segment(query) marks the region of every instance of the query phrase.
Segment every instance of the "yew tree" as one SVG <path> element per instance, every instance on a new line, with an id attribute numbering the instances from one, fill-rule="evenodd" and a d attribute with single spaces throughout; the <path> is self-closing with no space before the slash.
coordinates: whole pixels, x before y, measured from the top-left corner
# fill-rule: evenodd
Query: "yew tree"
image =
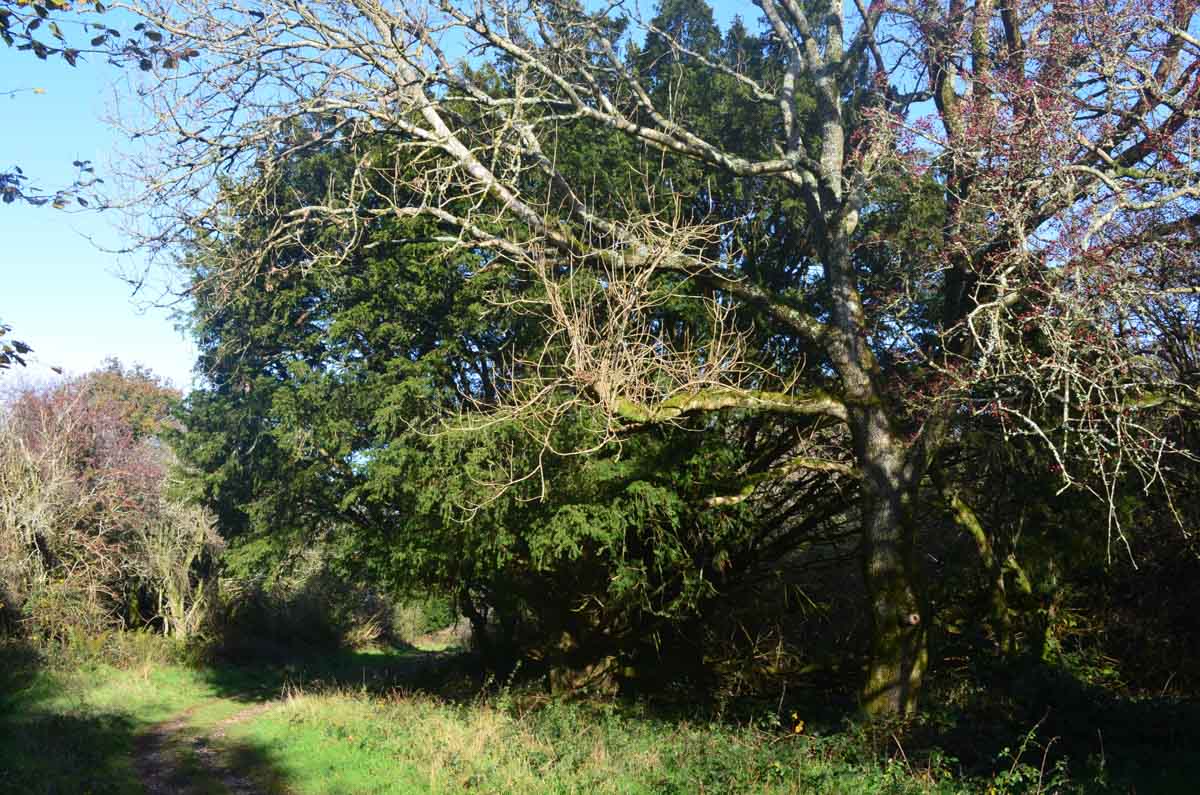
<path id="1" fill-rule="evenodd" d="M 732 602 L 757 602 L 749 593 L 787 590 L 778 580 L 780 559 L 806 548 L 805 568 L 838 551 L 845 534 L 831 518 L 844 512 L 853 487 L 833 488 L 822 471 L 769 493 L 767 470 L 790 461 L 795 435 L 813 429 L 767 416 L 688 419 L 683 425 L 647 425 L 586 456 L 544 456 L 544 442 L 564 451 L 594 445 L 608 418 L 560 394 L 561 416 L 531 440 L 528 417 L 504 411 L 514 386 L 503 367 L 546 351 L 543 318 L 521 308 L 543 296 L 543 285 L 522 272 L 490 267 L 484 252 L 446 252 L 438 223 L 420 219 L 377 219 L 331 269 L 309 263 L 310 237 L 272 251 L 272 267 L 249 284 L 233 282 L 227 264 L 253 256 L 282 213 L 323 200 L 329 185 L 354 176 L 356 164 L 338 145 L 273 162 L 270 186 L 262 175 L 223 188 L 232 208 L 243 190 L 275 198 L 260 216 L 237 217 L 237 235 L 199 237 L 180 263 L 192 301 L 191 319 L 206 383 L 187 397 L 186 430 L 175 443 L 201 499 L 218 513 L 232 556 L 271 547 L 287 554 L 318 539 L 337 539 L 359 580 L 369 571 L 399 591 L 447 595 L 477 624 L 489 617 L 488 662 L 504 667 L 516 652 L 541 661 L 558 685 L 604 689 L 665 674 L 663 647 L 692 672 L 731 667 L 719 640 L 733 633 L 753 644 L 774 627 L 764 610 L 736 622 Z M 576 168 L 589 168 L 600 157 L 613 164 L 629 156 L 618 135 L 599 143 L 589 137 L 568 147 Z M 676 300 L 657 307 L 658 322 L 703 334 L 703 318 L 688 301 Z M 778 353 L 771 335 L 746 335 L 742 345 L 764 364 Z M 540 476 L 509 484 L 510 474 L 537 471 Z M 377 151 L 390 159 L 391 144 L 381 140 Z"/>
<path id="2" fill-rule="evenodd" d="M 744 10 L 764 27 L 767 45 L 753 52 L 713 45 L 695 25 L 662 26 L 633 3 L 486 0 L 202 3 L 128 3 L 161 37 L 147 123 L 136 131 L 164 144 L 138 166 L 147 246 L 168 248 L 204 236 L 238 236 L 228 201 L 215 201 L 214 177 L 273 165 L 329 143 L 364 151 L 356 172 L 309 205 L 283 208 L 251 256 L 222 263 L 227 285 L 250 285 L 276 267 L 336 267 L 379 219 L 421 217 L 437 224 L 441 244 L 479 253 L 489 269 L 522 273 L 545 288 L 523 307 L 544 319 L 545 353 L 513 364 L 508 416 L 552 426 L 564 395 L 606 418 L 596 444 L 619 443 L 626 430 L 728 411 L 820 419 L 758 483 L 785 489 L 803 472 L 822 471 L 854 485 L 873 644 L 863 704 L 875 713 L 906 713 L 914 707 L 926 664 L 927 617 L 916 567 L 925 510 L 918 496 L 971 424 L 987 421 L 999 440 L 1033 440 L 1054 460 L 1044 477 L 1096 496 L 1115 546 L 1123 539 L 1113 496 L 1134 476 L 1169 506 L 1173 457 L 1190 454 L 1169 418 L 1196 405 L 1195 378 L 1179 371 L 1157 319 L 1196 319 L 1197 105 L 1200 100 L 1200 45 L 1192 0 L 851 0 L 759 0 Z M 584 134 L 622 139 L 637 156 L 581 168 L 561 142 Z M 712 334 L 668 333 L 654 308 L 684 295 L 696 301 Z M 733 101 L 755 108 L 762 122 L 724 136 L 687 93 L 697 91 L 714 114 Z M 754 251 L 785 244 L 791 279 L 765 278 L 752 267 Z M 773 362 L 746 357 L 743 341 L 747 319 L 782 343 Z M 782 196 L 778 218 L 751 202 L 732 216 L 722 209 L 767 191 Z M 259 218 L 272 207 L 273 194 L 244 191 L 236 201 Z M 304 265 L 272 258 L 300 242 L 307 248 Z M 301 138 L 288 133 L 297 118 L 326 120 Z M 391 141 L 394 168 L 377 156 L 380 139 Z"/>

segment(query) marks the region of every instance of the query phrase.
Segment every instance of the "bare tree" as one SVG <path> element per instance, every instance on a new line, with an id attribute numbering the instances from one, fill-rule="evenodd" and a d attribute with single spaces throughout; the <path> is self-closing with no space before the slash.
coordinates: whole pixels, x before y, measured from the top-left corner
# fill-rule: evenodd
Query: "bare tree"
<path id="1" fill-rule="evenodd" d="M 24 416 L 15 418 L 9 410 L 0 415 L 0 590 L 7 609 L 29 613 L 40 630 L 55 636 L 79 627 L 94 632 L 115 625 L 111 604 L 119 601 L 120 554 L 108 521 L 94 521 L 96 505 L 104 500 L 110 485 L 103 477 L 86 482 L 77 477 L 72 443 L 85 420 L 79 409 L 83 396 L 73 396 L 58 417 L 47 411 L 26 411 Z M 56 433 L 39 433 L 51 426 Z"/>
<path id="2" fill-rule="evenodd" d="M 255 167 L 269 176 L 296 154 L 334 142 L 361 154 L 355 178 L 330 187 L 326 201 L 281 214 L 268 240 L 213 270 L 234 291 L 278 266 L 271 253 L 298 242 L 310 248 L 309 265 L 335 266 L 362 230 L 378 218 L 421 215 L 442 223 L 446 243 L 486 251 L 496 266 L 524 269 L 547 284 L 542 310 L 567 342 L 550 378 L 605 408 L 616 422 L 655 422 L 730 407 L 822 417 L 845 430 L 796 455 L 797 466 L 842 471 L 860 481 L 862 553 L 873 624 L 872 660 L 863 702 L 874 713 L 906 713 L 914 706 L 926 663 L 925 623 L 914 563 L 916 490 L 960 424 L 979 414 L 1000 415 L 1009 434 L 1032 434 L 1054 451 L 1063 483 L 1109 491 L 1132 470 L 1154 485 L 1177 446 L 1159 419 L 1195 401 L 1195 387 L 1167 365 L 1154 317 L 1195 314 L 1198 193 L 1194 156 L 1200 61 L 1193 0 L 1070 0 L 1046 4 L 1019 0 L 755 1 L 771 37 L 776 76 L 762 79 L 732 60 L 708 56 L 640 17 L 636 4 L 615 2 L 593 10 L 568 0 L 435 2 L 150 2 L 125 4 L 164 36 L 146 125 L 136 131 L 164 144 L 140 163 L 146 246 L 165 249 L 200 236 L 237 237 L 229 219 L 273 204 L 271 189 L 217 192 L 215 178 Z M 825 312 L 743 277 L 734 246 L 691 246 L 696 238 L 723 234 L 646 201 L 624 213 L 559 167 L 562 129 L 583 124 L 628 136 L 644 148 L 749 182 L 773 182 L 802 202 L 810 235 L 797 254 L 818 273 Z M 638 319 L 656 299 L 650 273 L 677 273 L 709 289 L 716 315 L 750 307 L 819 353 L 837 388 L 816 393 L 794 378 L 769 391 L 736 354 L 736 335 L 716 334 L 705 351 L 668 346 Z M 655 91 L 624 48 L 651 31 L 672 54 L 723 78 L 774 115 L 761 140 L 742 149 L 709 141 Z M 883 188 L 897 179 L 933 180 L 943 197 L 945 221 L 922 250 L 865 235 Z M 868 292 L 858 262 L 873 250 L 897 261 L 884 292 Z M 339 227 L 338 245 L 317 245 L 304 233 L 315 225 Z M 570 279 L 592 273 L 593 293 L 581 300 Z M 391 141 L 389 161 L 377 156 L 380 139 Z"/>
<path id="3" fill-rule="evenodd" d="M 161 496 L 147 522 L 136 527 L 127 565 L 139 569 L 138 574 L 157 598 L 157 618 L 162 621 L 163 634 L 185 639 L 199 631 L 207 617 L 206 610 L 212 607 L 216 583 L 215 579 L 197 576 L 196 568 L 205 556 L 214 554 L 224 545 L 216 532 L 214 518 L 201 507 L 165 498 Z"/>

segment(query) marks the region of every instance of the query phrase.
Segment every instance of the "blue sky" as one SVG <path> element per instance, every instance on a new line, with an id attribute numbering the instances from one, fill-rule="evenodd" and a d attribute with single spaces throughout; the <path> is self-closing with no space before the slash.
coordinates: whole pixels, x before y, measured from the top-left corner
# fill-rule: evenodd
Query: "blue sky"
<path id="1" fill-rule="evenodd" d="M 117 256 L 104 251 L 122 246 L 118 215 L 84 210 L 63 211 L 14 203 L 0 206 L 0 320 L 12 326 L 16 337 L 35 347 L 27 370 L 0 371 L 0 381 L 17 378 L 53 379 L 53 365 L 75 375 L 98 367 L 109 355 L 148 367 L 184 390 L 190 388 L 196 351 L 185 334 L 178 331 L 170 309 L 161 307 L 161 291 L 147 290 L 136 296 L 119 274 L 139 271 L 142 264 L 135 258 Z M 98 56 L 89 56 L 73 69 L 57 57 L 41 62 L 31 54 L 0 45 L 0 169 L 19 165 L 36 185 L 46 190 L 69 185 L 74 177 L 73 160 L 92 160 L 99 177 L 110 173 L 118 147 L 129 147 L 102 120 L 113 98 L 112 86 L 123 74 Z M 751 17 L 758 15 L 751 5 L 717 0 L 717 20 L 726 25 L 737 9 Z M 71 41 L 84 41 L 91 35 L 74 25 L 62 24 Z M 105 22 L 120 28 L 122 22 L 110 11 Z"/>
<path id="2" fill-rule="evenodd" d="M 15 378 L 51 379 L 50 366 L 64 367 L 71 374 L 95 369 L 109 355 L 128 363 L 141 363 L 185 390 L 190 385 L 195 349 L 183 334 L 177 332 L 169 311 L 146 306 L 147 300 L 133 300 L 131 287 L 115 275 L 123 268 L 137 268 L 139 262 L 105 253 L 88 239 L 112 248 L 122 243 L 114 213 L 67 212 L 15 203 L 0 206 L 0 319 L 13 327 L 13 336 L 32 345 L 36 351 L 26 371 L 14 370 L 0 375 L 0 381 Z M 73 160 L 92 160 L 99 176 L 109 172 L 118 139 L 101 119 L 119 71 L 93 55 L 73 69 L 59 59 L 40 61 L 30 54 L 0 45 L 0 168 L 19 165 L 36 185 L 47 189 L 69 185 L 74 177 Z M 10 98 L 2 94 L 8 90 L 43 88 L 45 93 L 22 90 Z M 69 37 L 83 39 L 85 34 L 62 26 Z"/>

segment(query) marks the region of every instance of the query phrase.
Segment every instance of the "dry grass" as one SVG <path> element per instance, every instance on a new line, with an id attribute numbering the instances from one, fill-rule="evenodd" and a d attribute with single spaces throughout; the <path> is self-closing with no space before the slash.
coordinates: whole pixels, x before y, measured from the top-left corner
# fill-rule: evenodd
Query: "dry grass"
<path id="1" fill-rule="evenodd" d="M 917 776 L 871 763 L 850 764 L 814 738 L 785 738 L 759 730 L 663 721 L 621 713 L 610 706 L 550 703 L 531 710 L 518 710 L 507 695 L 457 705 L 426 694 L 397 693 L 386 699 L 345 689 L 322 692 L 296 692 L 258 720 L 235 727 L 232 734 L 242 741 L 271 750 L 274 760 L 298 793 L 455 793 L 472 790 L 500 793 L 571 792 L 622 793 L 698 792 L 912 792 L 963 792 L 971 790 L 945 777 Z"/>

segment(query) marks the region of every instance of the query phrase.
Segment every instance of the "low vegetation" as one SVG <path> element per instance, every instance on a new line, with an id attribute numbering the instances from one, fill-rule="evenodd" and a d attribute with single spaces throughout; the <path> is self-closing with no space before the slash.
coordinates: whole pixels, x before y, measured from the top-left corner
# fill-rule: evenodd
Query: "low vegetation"
<path id="1" fill-rule="evenodd" d="M 1169 756 L 1143 746 L 1133 757 L 1117 737 L 1088 757 L 1072 760 L 1057 752 L 1065 739 L 1047 734 L 1046 721 L 1012 732 L 984 764 L 966 764 L 945 747 L 928 746 L 896 727 L 836 723 L 827 710 L 781 715 L 768 704 L 742 705 L 742 715 L 719 715 L 707 706 L 621 701 L 562 702 L 516 679 L 500 684 L 471 676 L 460 653 L 408 650 L 329 654 L 279 665 L 186 665 L 183 647 L 141 632 L 58 648 L 53 656 L 22 645 L 5 645 L 0 711 L 0 791 L 15 793 L 263 792 L 304 794 L 465 792 L 528 793 L 610 792 L 615 793 L 927 793 L 1126 792 L 1134 781 L 1138 791 L 1190 793 L 1190 768 L 1200 762 L 1194 750 Z M 967 727 L 973 740 L 990 743 L 997 728 Z"/>

